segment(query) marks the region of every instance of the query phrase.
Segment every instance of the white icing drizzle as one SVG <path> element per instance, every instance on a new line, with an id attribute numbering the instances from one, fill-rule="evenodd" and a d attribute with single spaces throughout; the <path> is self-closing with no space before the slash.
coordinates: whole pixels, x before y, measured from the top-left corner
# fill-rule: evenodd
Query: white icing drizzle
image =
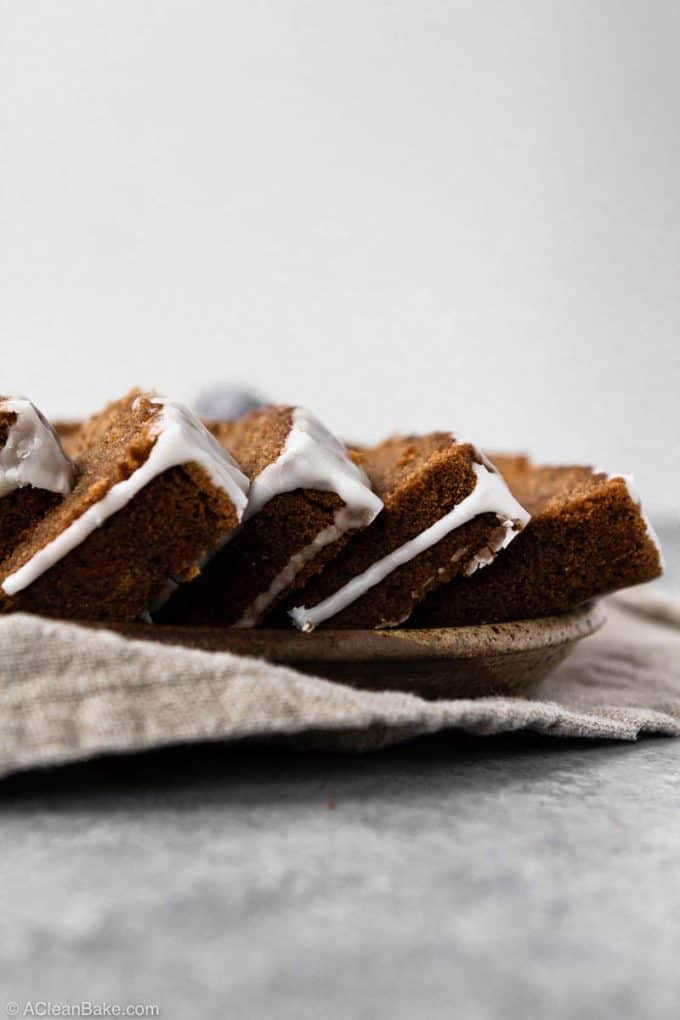
<path id="1" fill-rule="evenodd" d="M 195 462 L 205 470 L 214 486 L 225 491 L 236 509 L 238 520 L 242 519 L 246 509 L 250 482 L 237 463 L 208 430 L 190 408 L 183 404 L 163 397 L 155 397 L 150 402 L 160 405 L 162 409 L 154 424 L 154 431 L 159 435 L 147 461 L 155 460 L 155 471 L 153 477 L 172 467 Z"/>
<path id="2" fill-rule="evenodd" d="M 465 576 L 470 576 L 478 570 L 490 565 L 495 559 L 497 554 L 506 547 L 516 536 L 517 530 L 513 521 L 504 520 L 490 536 L 486 545 L 474 552 L 464 571 Z"/>
<path id="3" fill-rule="evenodd" d="M 260 472 L 252 481 L 244 521 L 258 513 L 276 495 L 298 489 L 308 489 L 336 493 L 345 504 L 335 512 L 333 524 L 326 527 L 306 546 L 293 555 L 285 567 L 245 611 L 234 626 L 253 627 L 263 613 L 281 593 L 293 583 L 297 575 L 324 547 L 337 540 L 350 529 L 363 528 L 372 522 L 383 507 L 382 500 L 373 492 L 366 474 L 350 458 L 345 447 L 317 418 L 304 408 L 297 407 L 293 412 L 291 429 L 279 457 Z"/>
<path id="4" fill-rule="evenodd" d="M 65 454 L 54 430 L 36 407 L 27 398 L 12 398 L 2 401 L 0 408 L 4 411 L 16 414 L 15 423 L 10 427 L 5 445 L 0 450 L 0 497 L 26 486 L 66 495 L 72 490 L 74 475 L 74 465 Z"/>
<path id="5" fill-rule="evenodd" d="M 79 545 L 109 518 L 124 507 L 150 482 L 168 469 L 184 464 L 196 463 L 205 470 L 214 486 L 226 492 L 235 507 L 238 519 L 242 518 L 245 509 L 249 482 L 234 460 L 220 445 L 190 410 L 185 405 L 161 398 L 154 398 L 153 402 L 161 405 L 162 409 L 150 425 L 157 438 L 145 462 L 125 480 L 116 484 L 96 503 L 91 506 L 58 536 L 35 554 L 27 563 L 5 579 L 1 587 L 10 596 L 26 588 Z"/>
<path id="6" fill-rule="evenodd" d="M 336 525 L 343 530 L 369 524 L 383 507 L 383 503 L 373 491 L 363 470 L 351 460 L 345 447 L 317 418 L 304 408 L 297 407 L 293 412 L 291 428 L 279 457 L 260 472 L 252 481 L 244 521 L 258 513 L 268 501 L 278 494 L 299 489 L 310 489 L 336 493 L 346 505 L 339 513 Z"/>
<path id="7" fill-rule="evenodd" d="M 266 591 L 261 593 L 233 626 L 244 628 L 255 626 L 266 609 L 271 605 L 275 598 L 289 587 L 303 568 L 326 546 L 339 539 L 343 533 L 337 526 L 331 525 L 324 529 L 305 547 L 293 555 L 284 569 L 275 577 Z"/>
<path id="8" fill-rule="evenodd" d="M 396 569 L 419 555 L 439 542 L 451 532 L 483 513 L 495 513 L 504 528 L 504 536 L 498 544 L 498 551 L 508 545 L 531 517 L 512 495 L 501 475 L 484 464 L 473 463 L 472 467 L 477 480 L 473 491 L 443 517 L 417 536 L 376 562 L 317 605 L 312 607 L 299 606 L 292 609 L 289 614 L 298 629 L 309 632 L 321 623 L 337 614 L 383 580 Z M 491 562 L 491 548 L 485 549 L 484 562 Z"/>

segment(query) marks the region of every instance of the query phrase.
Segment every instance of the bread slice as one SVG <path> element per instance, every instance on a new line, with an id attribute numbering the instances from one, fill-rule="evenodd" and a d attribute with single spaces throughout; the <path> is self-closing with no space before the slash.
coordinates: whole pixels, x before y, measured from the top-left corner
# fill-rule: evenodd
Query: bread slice
<path id="1" fill-rule="evenodd" d="M 195 574 L 208 556 L 224 541 L 240 520 L 246 505 L 248 481 L 234 461 L 186 407 L 166 399 L 134 391 L 85 423 L 79 441 L 83 449 L 76 462 L 73 490 L 51 507 L 0 565 L 0 611 L 22 610 L 74 619 L 130 621 L 149 610 L 173 585 Z"/>
<path id="2" fill-rule="evenodd" d="M 661 548 L 644 514 L 629 476 L 614 476 L 582 466 L 535 466 L 524 456 L 504 455 L 492 458 L 515 495 L 532 514 L 532 520 L 510 549 L 487 571 L 473 577 L 456 579 L 429 596 L 420 606 L 411 624 L 415 626 L 440 627 L 533 618 L 563 612 L 608 592 L 651 580 L 662 574 Z"/>
<path id="3" fill-rule="evenodd" d="M 375 447 L 356 451 L 355 458 L 365 471 L 385 507 L 370 527 L 354 537 L 340 555 L 293 597 L 288 607 L 293 623 L 306 632 L 318 626 L 368 628 L 396 626 L 408 619 L 417 603 L 431 590 L 458 575 L 467 575 L 486 565 L 515 538 L 530 516 L 511 494 L 500 475 L 471 443 L 460 442 L 449 433 L 440 432 L 422 436 L 396 436 Z"/>
<path id="4" fill-rule="evenodd" d="M 239 462 L 251 480 L 248 504 L 240 529 L 191 584 L 181 588 L 155 616 L 157 622 L 253 627 L 286 596 L 292 586 L 302 584 L 332 561 L 353 534 L 370 524 L 383 507 L 362 470 L 351 460 L 345 447 L 308 411 L 299 407 L 274 405 L 254 411 L 234 423 L 213 423 L 212 431 Z"/>

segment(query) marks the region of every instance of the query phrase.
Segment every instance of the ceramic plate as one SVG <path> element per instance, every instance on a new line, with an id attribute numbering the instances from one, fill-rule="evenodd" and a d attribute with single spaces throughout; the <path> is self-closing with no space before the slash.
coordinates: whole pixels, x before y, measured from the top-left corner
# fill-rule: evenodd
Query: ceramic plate
<path id="1" fill-rule="evenodd" d="M 607 619 L 603 606 L 595 601 L 563 615 L 530 620 L 445 629 L 319 630 L 307 635 L 293 630 L 230 629 L 132 624 L 110 628 L 131 637 L 216 652 L 223 651 L 260 658 L 360 688 L 400 690 L 430 698 L 453 698 L 525 694 L 567 656 L 577 642 L 598 630 Z"/>

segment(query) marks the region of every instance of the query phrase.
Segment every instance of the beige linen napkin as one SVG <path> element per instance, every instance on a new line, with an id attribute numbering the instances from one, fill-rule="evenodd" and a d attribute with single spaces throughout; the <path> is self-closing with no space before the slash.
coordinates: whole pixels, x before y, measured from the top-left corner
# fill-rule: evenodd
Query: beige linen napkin
<path id="1" fill-rule="evenodd" d="M 405 693 L 362 691 L 252 659 L 130 640 L 112 633 L 20 614 L 0 618 L 0 776 L 25 768 L 82 759 L 106 752 L 131 752 L 188 741 L 286 737 L 296 743 L 336 750 L 370 750 L 445 729 L 461 729 L 473 734 L 495 734 L 524 728 L 559 736 L 633 740 L 641 733 L 680 735 L 680 604 L 660 595 L 630 594 L 609 603 L 609 621 L 599 633 L 583 641 L 566 661 L 534 691 L 532 698 L 488 698 L 431 702 Z"/>

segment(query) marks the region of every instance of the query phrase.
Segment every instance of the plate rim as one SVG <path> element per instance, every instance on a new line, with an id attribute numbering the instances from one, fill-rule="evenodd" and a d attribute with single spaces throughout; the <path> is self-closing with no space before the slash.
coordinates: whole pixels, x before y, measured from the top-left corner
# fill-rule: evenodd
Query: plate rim
<path id="1" fill-rule="evenodd" d="M 319 629 L 309 634 L 285 629 L 187 627 L 142 623 L 84 622 L 88 628 L 105 629 L 132 639 L 182 646 L 210 652 L 228 652 L 277 661 L 364 661 L 470 659 L 538 650 L 573 643 L 598 631 L 606 623 L 607 613 L 601 600 L 593 600 L 563 614 L 504 622 L 431 629 L 422 628 L 356 629 Z"/>

